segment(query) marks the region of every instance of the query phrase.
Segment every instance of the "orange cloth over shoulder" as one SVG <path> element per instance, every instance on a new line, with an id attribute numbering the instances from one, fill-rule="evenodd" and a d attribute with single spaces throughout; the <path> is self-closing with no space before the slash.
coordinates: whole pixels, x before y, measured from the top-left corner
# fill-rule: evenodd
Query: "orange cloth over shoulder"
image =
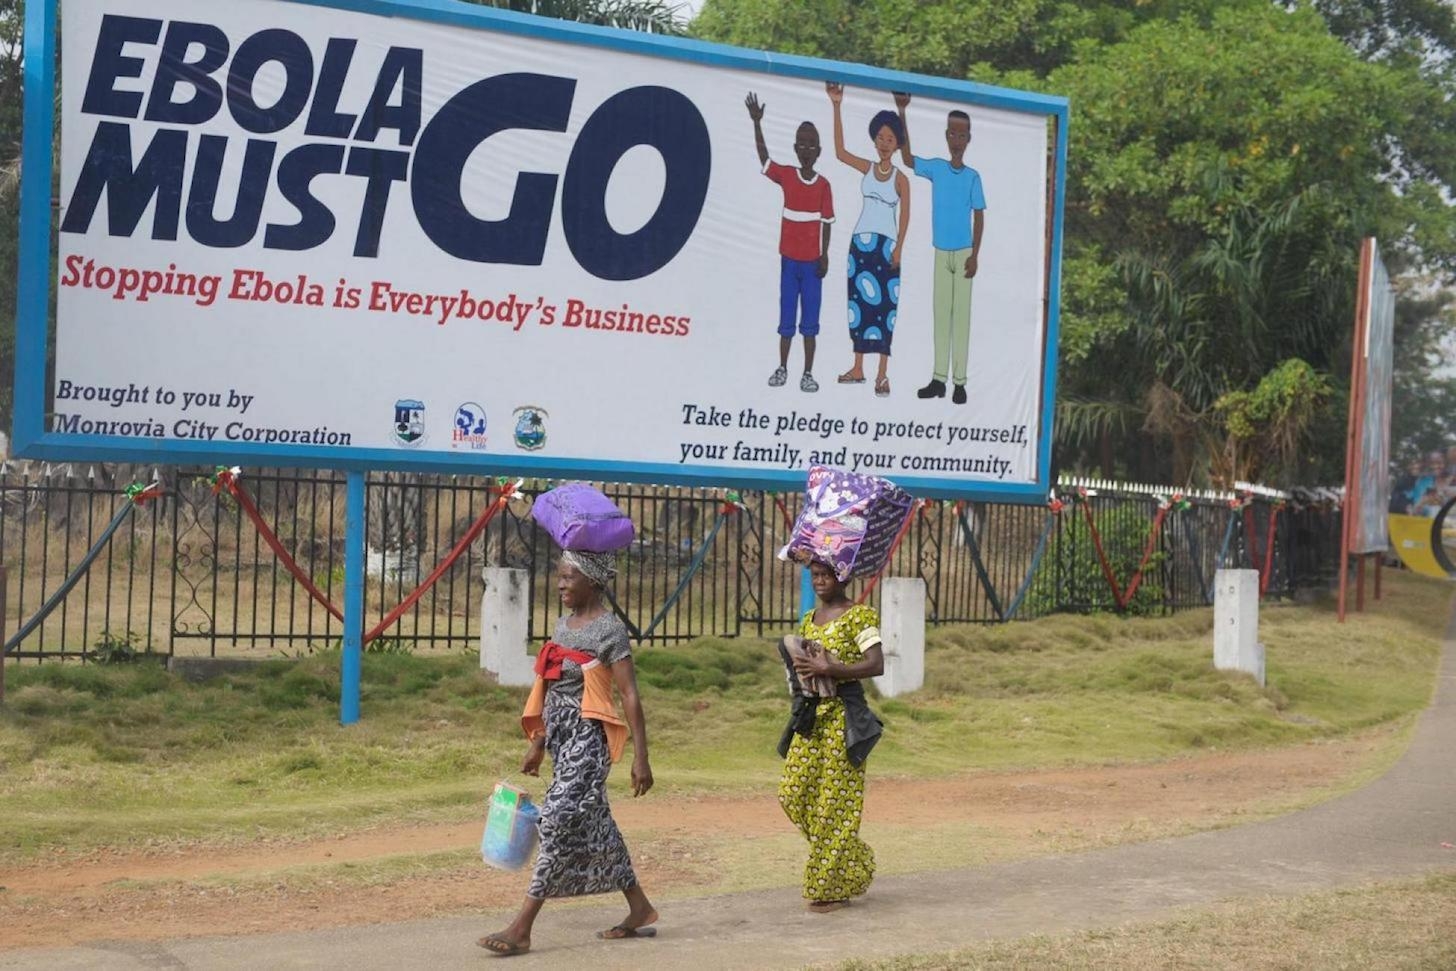
<path id="1" fill-rule="evenodd" d="M 595 658 L 548 641 L 538 656 L 536 667 L 537 677 L 522 713 L 521 723 L 527 737 L 533 741 L 545 732 L 543 713 L 548 681 L 546 674 L 553 671 L 558 672 L 562 656 L 581 664 L 584 681 L 581 710 L 584 718 L 601 722 L 605 731 L 611 762 L 620 761 L 628 735 L 628 729 L 624 720 L 617 714 L 612 694 L 613 680 L 609 668 Z"/>

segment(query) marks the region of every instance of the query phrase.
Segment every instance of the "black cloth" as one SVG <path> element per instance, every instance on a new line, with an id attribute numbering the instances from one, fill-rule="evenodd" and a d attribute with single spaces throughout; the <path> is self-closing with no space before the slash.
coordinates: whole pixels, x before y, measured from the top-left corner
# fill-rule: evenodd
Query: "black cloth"
<path id="1" fill-rule="evenodd" d="M 845 707 L 846 741 L 847 755 L 852 765 L 859 766 L 864 763 L 882 734 L 883 725 L 868 707 L 863 686 L 860 681 L 846 681 L 838 683 L 837 696 Z M 778 755 L 786 758 L 794 735 L 798 734 L 806 738 L 812 735 L 821 698 L 804 695 L 786 645 L 780 642 L 779 652 L 786 667 L 792 698 L 790 718 L 778 746 Z"/>

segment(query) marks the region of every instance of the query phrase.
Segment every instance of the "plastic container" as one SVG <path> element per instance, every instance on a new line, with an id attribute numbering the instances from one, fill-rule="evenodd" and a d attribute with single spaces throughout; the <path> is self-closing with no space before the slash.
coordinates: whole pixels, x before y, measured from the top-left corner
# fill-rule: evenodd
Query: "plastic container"
<path id="1" fill-rule="evenodd" d="M 501 781 L 495 787 L 488 804 L 486 823 L 481 843 L 482 860 L 489 865 L 502 870 L 519 870 L 527 864 L 535 850 L 539 837 L 538 827 L 540 812 L 524 791 Z"/>

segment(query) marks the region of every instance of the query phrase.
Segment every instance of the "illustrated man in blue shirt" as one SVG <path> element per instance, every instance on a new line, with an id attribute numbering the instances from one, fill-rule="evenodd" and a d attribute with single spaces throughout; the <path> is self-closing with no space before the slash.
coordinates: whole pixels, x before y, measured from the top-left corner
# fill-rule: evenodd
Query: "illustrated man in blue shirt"
<path id="1" fill-rule="evenodd" d="M 964 156 L 971 139 L 971 122 L 967 113 L 955 109 L 948 114 L 945 136 L 950 159 L 913 156 L 905 111 L 911 99 L 908 94 L 896 93 L 894 99 L 905 135 L 901 146 L 903 162 L 917 175 L 932 182 L 932 239 L 935 252 L 933 273 L 934 339 L 934 368 L 931 382 L 916 392 L 920 399 L 943 398 L 948 377 L 954 379 L 953 403 L 964 404 L 969 341 L 972 282 L 976 274 L 983 230 L 985 202 L 979 172 L 965 164 Z"/>

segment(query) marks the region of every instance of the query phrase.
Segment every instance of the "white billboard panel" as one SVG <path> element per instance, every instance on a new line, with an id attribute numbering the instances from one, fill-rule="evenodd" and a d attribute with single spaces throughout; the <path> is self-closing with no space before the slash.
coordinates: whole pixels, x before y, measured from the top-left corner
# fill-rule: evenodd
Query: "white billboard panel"
<path id="1" fill-rule="evenodd" d="M 244 0 L 204 5 L 178 0 L 67 0 L 62 11 L 60 182 L 54 376 L 46 399 L 33 376 L 17 383 L 17 437 L 29 455 L 409 468 L 752 485 L 798 485 L 815 462 L 883 474 L 925 493 L 1032 499 L 1045 495 L 1054 382 L 1059 180 L 1065 140 L 1066 102 L 998 89 L 525 18 L 458 4 Z M 37 310 L 23 307 L 22 368 L 33 367 Z M 49 148 L 27 144 L 28 167 Z"/>

